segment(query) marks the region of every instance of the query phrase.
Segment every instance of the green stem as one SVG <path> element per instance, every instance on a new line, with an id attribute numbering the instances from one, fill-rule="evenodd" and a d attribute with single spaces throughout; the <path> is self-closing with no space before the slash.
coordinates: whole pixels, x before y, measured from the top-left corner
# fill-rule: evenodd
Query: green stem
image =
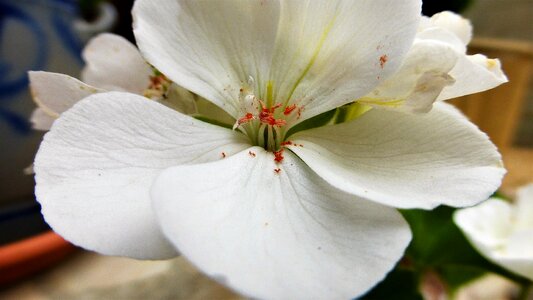
<path id="1" fill-rule="evenodd" d="M 531 283 L 522 283 L 520 293 L 517 299 L 520 300 L 527 300 L 529 295 L 532 290 L 532 288 Z"/>

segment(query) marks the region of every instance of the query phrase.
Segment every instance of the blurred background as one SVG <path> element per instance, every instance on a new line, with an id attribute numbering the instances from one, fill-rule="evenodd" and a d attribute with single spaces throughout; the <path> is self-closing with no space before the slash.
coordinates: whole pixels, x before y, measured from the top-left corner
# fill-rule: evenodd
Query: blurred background
<path id="1" fill-rule="evenodd" d="M 43 273 L 31 282 L 19 281 L 24 276 L 53 264 L 72 252 L 74 248 L 47 232 L 48 228 L 40 214 L 40 209 L 33 196 L 34 178 L 23 171 L 31 165 L 43 133 L 32 129 L 28 119 L 35 107 L 28 90 L 27 70 L 42 70 L 64 73 L 78 78 L 83 64 L 81 52 L 88 39 L 101 32 L 115 32 L 133 41 L 130 11 L 133 0 L 0 0 L 0 284 L 5 296 L 19 297 L 22 291 L 30 289 L 34 296 L 55 295 L 48 285 L 63 282 L 59 288 L 72 297 L 90 285 L 91 280 L 106 287 L 108 294 L 112 283 L 122 287 L 125 282 L 156 276 L 163 285 L 180 278 L 190 290 L 187 298 L 203 299 L 212 291 L 227 298 L 235 297 L 188 267 L 181 265 L 185 273 L 176 273 L 171 266 L 187 264 L 181 260 L 151 264 L 113 258 L 105 258 L 86 253 L 82 260 L 73 260 L 61 269 L 53 269 L 51 274 Z M 470 46 L 470 51 L 501 59 L 510 83 L 487 92 L 452 101 L 495 142 L 500 149 L 509 172 L 501 189 L 511 195 L 516 187 L 533 181 L 533 90 L 530 77 L 533 58 L 533 0 L 425 0 L 423 13 L 429 16 L 444 10 L 452 10 L 461 13 L 473 22 L 475 39 Z M 72 283 L 65 279 L 84 267 L 83 279 L 89 282 L 85 287 L 77 281 Z M 107 270 L 109 265 L 126 270 L 111 279 Z M 38 237 L 23 248 L 20 241 L 27 241 L 33 237 Z M 114 290 L 117 295 L 127 296 L 128 291 Z M 28 247 L 42 251 L 25 252 Z M 96 298 L 103 295 L 93 291 Z M 198 293 L 200 286 L 204 292 Z M 8 248 L 13 245 L 21 248 Z"/>

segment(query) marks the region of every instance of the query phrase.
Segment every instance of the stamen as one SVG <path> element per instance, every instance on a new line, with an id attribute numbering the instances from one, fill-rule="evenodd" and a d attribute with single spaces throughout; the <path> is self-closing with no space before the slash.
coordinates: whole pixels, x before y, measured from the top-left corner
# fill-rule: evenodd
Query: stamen
<path id="1" fill-rule="evenodd" d="M 251 121 L 255 119 L 255 116 L 251 113 L 247 113 L 245 116 L 236 121 L 236 122 L 233 126 L 233 130 L 234 130 L 239 127 L 239 126 L 243 124 Z"/>
<path id="2" fill-rule="evenodd" d="M 289 115 L 297 108 L 296 104 L 292 104 L 292 105 L 287 106 L 284 111 L 284 115 L 288 116 Z"/>

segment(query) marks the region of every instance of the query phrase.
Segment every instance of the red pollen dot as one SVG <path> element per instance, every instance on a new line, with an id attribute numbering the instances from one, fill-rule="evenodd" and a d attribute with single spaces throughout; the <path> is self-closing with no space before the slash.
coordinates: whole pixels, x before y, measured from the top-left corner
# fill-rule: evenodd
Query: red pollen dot
<path id="1" fill-rule="evenodd" d="M 288 146 L 293 145 L 292 141 L 284 141 L 286 142 L 282 142 L 281 145 L 282 146 Z"/>
<path id="2" fill-rule="evenodd" d="M 274 168 L 274 172 L 277 174 L 278 174 L 282 171 L 281 170 L 280 168 L 276 168 L 275 170 Z"/>
<path id="3" fill-rule="evenodd" d="M 382 69 L 383 69 L 388 60 L 388 56 L 386 55 L 382 55 L 379 60 L 380 60 L 380 65 Z"/>
<path id="4" fill-rule="evenodd" d="M 222 152 L 221 154 L 222 158 L 226 158 L 226 156 L 227 156 L 225 152 Z"/>
<path id="5" fill-rule="evenodd" d="M 249 155 L 252 157 L 256 157 L 256 154 L 254 152 L 250 151 L 249 150 Z"/>
<path id="6" fill-rule="evenodd" d="M 282 162 L 284 158 L 283 153 L 284 149 L 283 148 L 277 151 L 274 151 L 275 158 L 274 159 L 275 162 L 278 163 Z"/>

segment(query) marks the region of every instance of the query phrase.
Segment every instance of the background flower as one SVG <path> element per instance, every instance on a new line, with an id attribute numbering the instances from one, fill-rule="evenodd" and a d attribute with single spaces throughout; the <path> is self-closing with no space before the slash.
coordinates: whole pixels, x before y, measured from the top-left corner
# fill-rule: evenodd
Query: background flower
<path id="1" fill-rule="evenodd" d="M 477 206 L 458 211 L 454 216 L 454 220 L 477 250 L 488 259 L 516 273 L 533 280 L 533 183 L 518 190 L 515 204 L 496 198 L 492 198 Z"/>

